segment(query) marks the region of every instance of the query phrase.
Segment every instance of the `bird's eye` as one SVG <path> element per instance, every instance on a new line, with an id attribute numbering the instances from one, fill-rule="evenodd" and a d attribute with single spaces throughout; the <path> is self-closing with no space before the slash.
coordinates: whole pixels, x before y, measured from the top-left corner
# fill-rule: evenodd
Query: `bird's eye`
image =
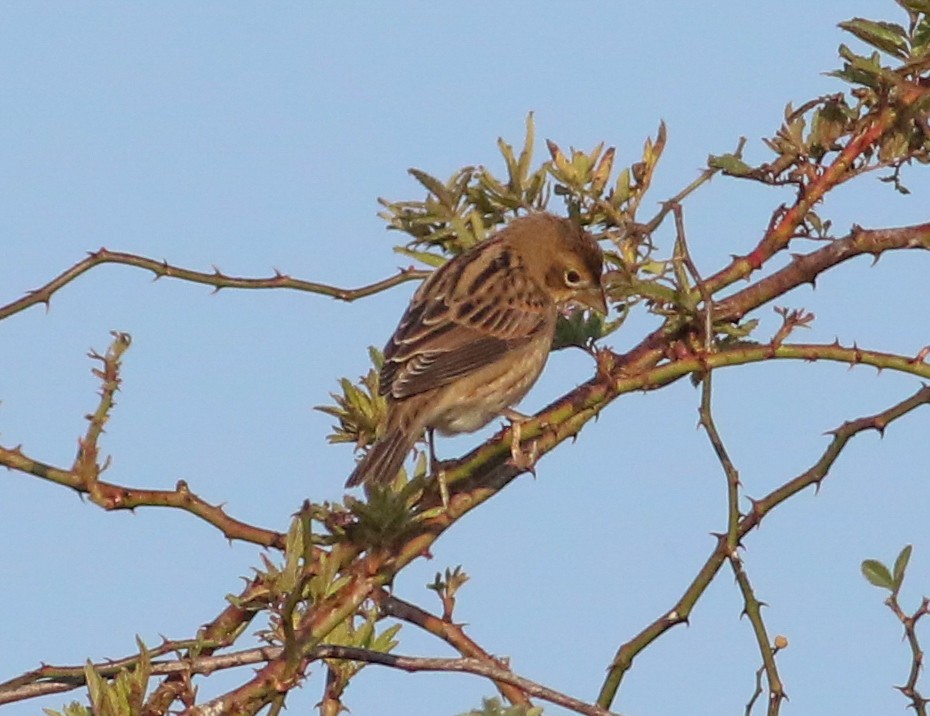
<path id="1" fill-rule="evenodd" d="M 581 275 L 574 269 L 567 269 L 564 274 L 565 285 L 571 288 L 575 288 L 581 285 L 582 281 Z"/>

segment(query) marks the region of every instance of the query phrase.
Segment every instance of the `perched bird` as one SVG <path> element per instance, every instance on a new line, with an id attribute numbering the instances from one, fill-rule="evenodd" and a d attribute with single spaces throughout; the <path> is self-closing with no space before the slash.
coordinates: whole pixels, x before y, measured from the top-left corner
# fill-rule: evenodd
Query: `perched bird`
<path id="1" fill-rule="evenodd" d="M 419 287 L 384 350 L 384 363 L 380 373 L 380 394 L 387 396 L 387 427 L 347 479 L 348 488 L 362 483 L 389 483 L 397 475 L 409 451 L 427 428 L 446 435 L 476 431 L 522 399 L 539 377 L 552 345 L 559 308 L 572 301 L 606 314 L 607 306 L 601 283 L 603 255 L 596 241 L 572 222 L 547 213 L 536 213 L 517 219 L 490 238 L 444 264 Z"/>

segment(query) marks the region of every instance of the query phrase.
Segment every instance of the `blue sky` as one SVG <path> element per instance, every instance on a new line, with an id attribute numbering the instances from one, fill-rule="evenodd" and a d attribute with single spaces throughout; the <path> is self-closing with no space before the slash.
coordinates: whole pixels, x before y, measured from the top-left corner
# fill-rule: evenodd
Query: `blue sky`
<path id="1" fill-rule="evenodd" d="M 745 135 L 750 162 L 768 157 L 760 139 L 778 129 L 785 104 L 845 89 L 823 73 L 837 66 L 838 22 L 857 15 L 902 21 L 892 0 L 777 3 L 426 3 L 9 3 L 0 8 L 0 304 L 20 297 L 100 246 L 242 276 L 266 276 L 275 268 L 301 278 L 350 287 L 370 283 L 406 264 L 377 215 L 377 198 L 421 199 L 408 166 L 445 177 L 466 163 L 500 167 L 495 140 L 521 141 L 526 114 L 535 112 L 538 137 L 585 149 L 603 140 L 631 163 L 662 118 L 669 125 L 669 147 L 649 200 L 659 203 L 692 180 L 710 154 L 728 152 Z M 114 459 L 107 478 L 138 487 L 171 488 L 179 479 L 241 519 L 281 529 L 302 500 L 339 499 L 353 460 L 350 448 L 325 443 L 331 418 L 314 411 L 341 378 L 368 370 L 367 345 L 383 345 L 413 289 L 411 284 L 351 305 L 297 292 L 220 292 L 150 276 L 128 267 L 104 266 L 82 277 L 53 297 L 49 312 L 35 307 L 0 324 L 0 441 L 56 465 L 69 465 L 99 388 L 86 352 L 106 349 L 111 329 L 132 334 L 121 394 L 102 446 Z M 460 563 L 472 578 L 459 595 L 457 619 L 489 651 L 510 657 L 516 672 L 591 702 L 616 647 L 673 604 L 713 547 L 709 533 L 725 528 L 725 481 L 696 422 L 699 394 L 685 381 L 657 393 L 623 396 L 569 445 L 464 520 L 396 581 L 397 594 L 435 611 L 440 607 L 425 586 L 435 572 Z M 930 591 L 930 543 L 925 542 L 927 415 L 918 411 L 879 437 L 857 438 L 817 496 L 807 492 L 779 510 L 746 540 L 745 560 L 773 634 L 786 634 L 792 645 L 778 657 L 793 713 L 884 712 L 906 705 L 891 687 L 906 679 L 908 660 L 896 623 L 858 571 L 864 557 L 891 559 L 905 543 L 916 543 L 905 600 Z M 0 681 L 46 661 L 72 664 L 131 653 L 137 632 L 148 643 L 187 636 L 218 611 L 259 559 L 255 548 L 232 544 L 190 515 L 161 510 L 107 514 L 62 488 L 7 471 L 0 480 L 0 562 L 8 607 L 0 625 Z M 918 387 L 914 378 L 834 365 L 778 364 L 741 368 L 717 374 L 717 418 L 749 494 L 760 495 L 807 468 L 826 446 L 825 430 L 903 399 Z M 760 658 L 730 574 L 720 574 L 684 628 L 678 627 L 640 657 L 614 705 L 627 715 L 743 712 Z M 849 264 L 778 302 L 818 315 L 803 340 L 842 342 L 913 355 L 930 340 L 926 256 L 911 254 Z M 718 178 L 684 206 L 694 258 L 706 274 L 755 244 L 773 209 L 791 194 Z M 346 698 L 353 714 L 458 714 L 494 691 L 476 676 L 411 675 L 372 666 L 357 679 Z M 927 221 L 928 172 L 915 168 L 903 175 L 914 194 L 905 199 L 871 176 L 835 193 L 822 209 L 842 234 L 853 222 L 876 228 Z M 558 353 L 522 408 L 536 410 L 592 374 L 585 354 Z M 445 645 L 404 628 L 400 653 L 447 656 Z M 637 316 L 610 342 L 621 349 L 636 343 L 651 323 Z M 316 671 L 290 707 L 304 713 L 320 698 Z M 480 435 L 440 443 L 440 454 L 453 456 L 478 443 Z M 208 696 L 236 682 L 220 675 L 202 686 Z M 40 703 L 7 706 L 5 714 L 37 714 Z M 777 325 L 768 307 L 759 314 L 768 331 Z"/>

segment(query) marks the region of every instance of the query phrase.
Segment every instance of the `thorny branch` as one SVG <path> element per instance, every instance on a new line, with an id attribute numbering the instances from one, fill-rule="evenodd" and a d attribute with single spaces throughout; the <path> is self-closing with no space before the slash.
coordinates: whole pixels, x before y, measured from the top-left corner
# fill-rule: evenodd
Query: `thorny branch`
<path id="1" fill-rule="evenodd" d="M 91 354 L 102 366 L 93 372 L 102 382 L 98 407 L 88 418 L 89 425 L 85 435 L 79 441 L 78 453 L 71 469 L 58 468 L 27 456 L 20 447 L 10 448 L 0 447 L 0 465 L 68 487 L 83 495 L 88 495 L 92 502 L 106 510 L 133 510 L 139 506 L 170 507 L 187 511 L 219 529 L 229 539 L 237 539 L 269 547 L 284 549 L 284 537 L 281 533 L 261 528 L 235 519 L 226 514 L 222 507 L 210 504 L 192 492 L 184 481 L 179 481 L 174 490 L 156 490 L 127 487 L 100 480 L 100 475 L 107 468 L 108 460 L 100 464 L 98 442 L 115 404 L 115 396 L 121 382 L 120 371 L 122 355 L 130 347 L 130 337 L 124 333 L 114 333 L 114 341 L 104 355 Z"/>
<path id="2" fill-rule="evenodd" d="M 480 658 L 441 658 L 413 657 L 359 648 L 321 643 L 308 654 L 309 661 L 328 659 L 351 660 L 390 667 L 413 673 L 422 672 L 470 673 L 512 686 L 520 691 L 587 716 L 611 716 L 613 712 L 583 702 L 513 673 L 510 669 Z M 260 647 L 222 655 L 204 656 L 166 661 L 152 661 L 150 674 L 158 676 L 208 674 L 216 671 L 264 663 L 281 657 L 284 647 Z M 43 667 L 42 671 L 47 675 L 55 674 L 55 680 L 45 680 L 14 686 L 0 685 L 0 705 L 30 698 L 73 690 L 86 685 L 85 666 L 68 667 Z M 123 662 L 130 661 L 131 657 L 118 663 L 108 662 L 93 664 L 94 669 L 100 676 L 113 677 L 127 667 Z M 206 706 L 190 710 L 192 714 L 209 712 Z"/>
<path id="3" fill-rule="evenodd" d="M 494 657 L 466 635 L 461 625 L 439 618 L 417 606 L 395 596 L 382 589 L 375 595 L 383 614 L 413 624 L 438 637 L 453 647 L 464 657 L 476 659 L 506 669 L 510 669 L 505 661 Z M 532 706 L 526 693 L 512 683 L 497 681 L 496 685 L 501 694 L 513 704 Z"/>
<path id="4" fill-rule="evenodd" d="M 408 281 L 423 280 L 430 272 L 411 268 L 401 269 L 395 275 L 359 288 L 347 289 L 321 283 L 296 279 L 276 271 L 273 276 L 265 278 L 249 278 L 229 276 L 216 269 L 209 273 L 192 270 L 138 255 L 101 248 L 70 267 L 41 287 L 31 291 L 21 298 L 0 307 L 0 321 L 37 304 L 49 305 L 52 295 L 75 279 L 97 266 L 105 264 L 121 264 L 149 271 L 154 274 L 155 280 L 167 277 L 210 286 L 216 291 L 226 288 L 247 289 L 289 289 L 318 294 L 348 302 L 370 296 Z"/>
<path id="5" fill-rule="evenodd" d="M 925 597 L 921 600 L 921 604 L 913 614 L 907 614 L 901 607 L 896 593 L 892 593 L 886 601 L 887 605 L 904 628 L 904 635 L 911 652 L 911 665 L 907 680 L 904 685 L 897 687 L 902 694 L 909 699 L 914 712 L 919 716 L 927 716 L 927 705 L 930 700 L 922 695 L 916 686 L 923 664 L 924 654 L 917 635 L 916 628 L 919 621 L 930 613 L 930 598 Z"/>
<path id="6" fill-rule="evenodd" d="M 737 535 L 740 542 L 751 531 L 762 523 L 764 517 L 776 507 L 807 487 L 819 486 L 848 442 L 857 435 L 868 430 L 875 430 L 881 433 L 893 422 L 919 407 L 930 403 L 930 386 L 924 386 L 908 398 L 882 412 L 847 422 L 832 432 L 833 438 L 819 459 L 805 472 L 788 481 L 759 500 L 752 500 L 752 510 L 740 518 Z M 602 706 L 612 703 L 621 682 L 639 653 L 674 626 L 687 622 L 693 607 L 719 571 L 730 554 L 727 535 L 721 534 L 713 551 L 692 581 L 674 605 L 619 648 L 597 701 Z"/>
<path id="7" fill-rule="evenodd" d="M 625 356 L 605 349 L 598 354 L 598 375 L 521 425 L 523 440 L 533 440 L 539 456 L 575 434 L 614 399 L 633 390 L 653 390 L 690 375 L 705 379 L 709 396 L 711 372 L 716 368 L 774 359 L 838 361 L 852 365 L 861 363 L 930 379 L 926 349 L 911 358 L 838 345 L 784 344 L 785 334 L 767 344 L 714 345 L 712 326 L 735 321 L 794 286 L 813 281 L 827 269 L 860 254 L 878 256 L 891 249 L 930 248 L 930 224 L 874 231 L 855 228 L 850 234 L 804 256 L 795 256 L 786 267 L 717 302 L 711 297 L 765 266 L 770 258 L 804 236 L 812 209 L 833 188 L 864 171 L 861 158 L 870 156 L 905 113 L 927 95 L 920 83 L 906 82 L 896 85 L 896 104 L 872 109 L 824 163 L 808 166 L 792 180 L 799 186 L 796 201 L 774 214 L 772 224 L 749 254 L 737 258 L 705 280 L 687 262 L 705 307 L 703 345 L 696 351 L 694 315 L 674 315 Z M 521 472 L 507 461 L 511 434 L 509 428 L 447 468 L 449 500 L 442 510 L 435 485 L 427 485 L 413 509 L 416 527 L 399 538 L 393 551 L 337 543 L 307 555 L 306 571 L 329 569 L 340 575 L 332 591 L 305 606 L 283 647 L 260 649 L 262 669 L 234 690 L 195 708 L 188 665 L 200 659 L 222 659 L 213 652 L 234 642 L 259 611 L 270 607 L 275 594 L 259 575 L 201 633 L 197 644 L 185 648 L 185 670 L 170 672 L 145 703 L 144 716 L 162 715 L 178 699 L 197 714 L 228 710 L 251 714 L 270 704 L 275 714 L 283 707 L 285 693 L 304 678 L 308 664 L 319 658 L 360 660 L 413 670 L 465 670 L 546 699 L 535 684 L 520 679 L 485 655 L 447 660 L 430 660 L 325 644 L 328 634 L 358 613 L 363 603 L 382 594 L 399 570 L 427 553 L 435 540 L 462 516 L 491 497 Z M 773 509 L 804 488 L 820 484 L 849 440 L 866 429 L 878 430 L 930 400 L 930 388 L 924 387 L 906 400 L 881 413 L 846 423 L 836 430 L 821 458 L 805 472 L 753 503 L 751 511 L 742 516 L 738 509 L 738 474 L 728 472 L 728 525 L 705 564 L 673 607 L 619 648 L 595 707 L 571 700 L 555 701 L 582 713 L 607 713 L 623 677 L 642 650 L 674 625 L 686 622 L 695 603 L 728 559 L 734 566 L 749 615 L 759 603 L 734 556 L 741 541 Z M 123 348 L 115 347 L 103 358 L 101 402 L 80 445 L 73 469 L 65 471 L 26 457 L 19 449 L 0 449 L 0 464 L 82 491 L 107 509 L 129 509 L 141 504 L 160 504 L 186 509 L 222 529 L 228 536 L 283 548 L 283 535 L 237 523 L 190 493 L 182 482 L 174 492 L 135 490 L 101 482 L 97 443 L 118 385 L 118 360 Z M 411 269 L 354 291 L 295 279 L 280 273 L 260 280 L 187 270 L 140 256 L 100 249 L 23 298 L 0 307 L 0 320 L 41 302 L 47 305 L 55 292 L 95 266 L 107 263 L 130 265 L 164 276 L 222 288 L 303 290 L 349 301 L 427 274 Z M 766 662 L 766 650 L 774 658 L 760 617 L 754 621 L 772 694 L 782 694 L 773 663 Z M 645 226 L 632 227 L 649 235 L 687 193 L 709 179 L 717 170 L 708 170 Z M 41 685 L 41 668 L 6 684 L 10 689 Z M 433 627 L 464 654 L 475 648 L 456 633 Z M 688 254 L 678 213 L 683 262 Z M 338 708 L 340 695 L 332 694 L 331 705 Z M 108 357 L 115 359 L 116 369 L 109 371 Z M 637 206 L 643 195 L 634 193 Z"/>

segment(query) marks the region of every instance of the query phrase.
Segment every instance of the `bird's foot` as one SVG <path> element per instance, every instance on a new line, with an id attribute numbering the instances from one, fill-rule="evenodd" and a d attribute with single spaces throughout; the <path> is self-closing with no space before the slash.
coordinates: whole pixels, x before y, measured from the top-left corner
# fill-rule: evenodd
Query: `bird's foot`
<path id="1" fill-rule="evenodd" d="M 438 467 L 438 471 L 434 472 L 439 490 L 443 508 L 443 510 L 447 510 L 449 506 L 449 492 L 446 480 L 446 473 L 443 464 L 439 462 Z"/>
<path id="2" fill-rule="evenodd" d="M 531 441 L 525 450 L 522 444 L 522 426 L 530 417 L 508 409 L 502 414 L 511 421 L 511 436 L 510 447 L 511 463 L 521 471 L 528 471 L 535 476 L 535 466 L 538 459 L 537 440 Z"/>

